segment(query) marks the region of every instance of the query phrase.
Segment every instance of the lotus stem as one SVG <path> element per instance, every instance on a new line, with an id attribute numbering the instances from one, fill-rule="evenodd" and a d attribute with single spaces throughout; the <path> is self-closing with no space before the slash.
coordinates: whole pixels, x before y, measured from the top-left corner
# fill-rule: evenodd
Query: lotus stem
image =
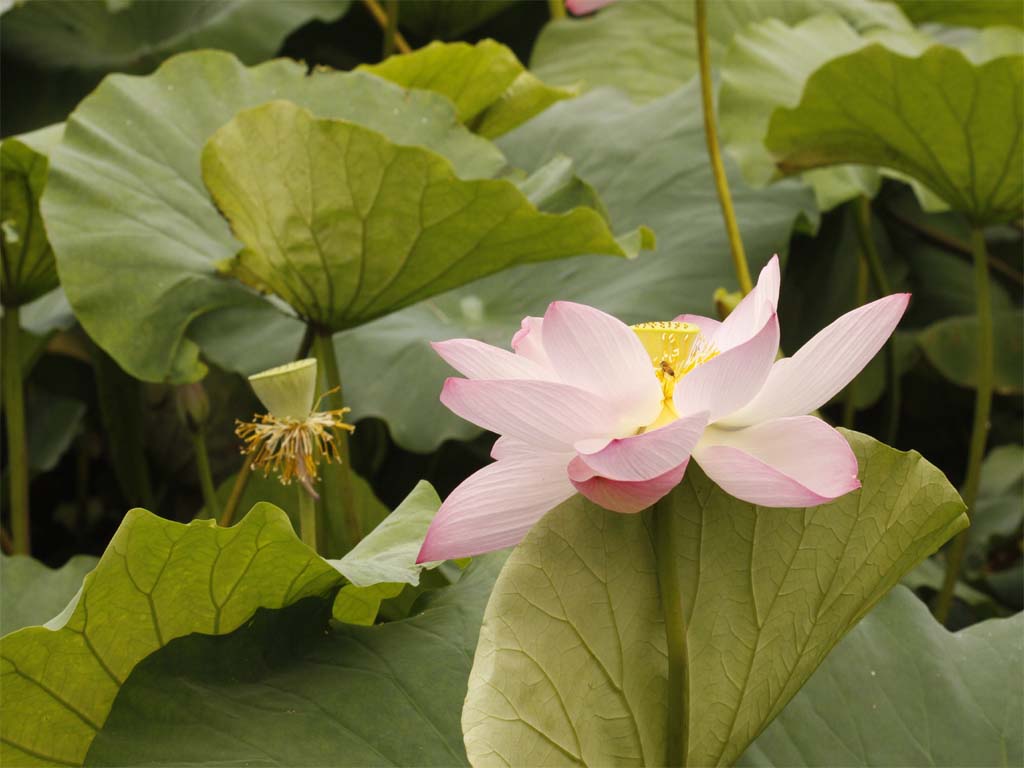
<path id="1" fill-rule="evenodd" d="M 325 519 L 325 524 L 328 528 L 340 521 L 344 524 L 350 548 L 361 539 L 361 527 L 356 509 L 347 431 L 335 429 L 333 434 L 338 453 L 339 462 L 325 464 L 322 468 L 322 493 L 321 504 Z M 326 396 L 321 407 L 325 409 L 339 409 L 343 407 L 341 379 L 333 342 L 333 333 L 317 329 L 313 344 L 313 349 L 322 383 L 318 394 L 337 389 L 337 393 Z"/>
<path id="2" fill-rule="evenodd" d="M 863 256 L 867 263 L 875 289 L 882 296 L 889 296 L 892 291 L 872 234 L 871 209 L 870 199 L 861 195 L 856 204 L 856 216 L 857 230 Z M 897 362 L 895 348 L 895 334 L 887 340 L 884 348 L 888 393 L 885 442 L 891 445 L 895 442 L 898 430 L 901 405 L 901 378 Z"/>
<path id="3" fill-rule="evenodd" d="M 688 698 L 686 629 L 675 549 L 677 514 L 667 496 L 651 509 L 654 526 L 654 542 L 659 590 L 665 622 L 669 671 L 668 678 L 667 747 L 665 766 L 672 768 L 685 766 L 688 747 L 687 719 L 688 713 Z"/>
<path id="4" fill-rule="evenodd" d="M 989 287 L 987 251 L 983 233 L 979 227 L 974 227 L 971 235 L 978 323 L 978 362 L 975 410 L 963 494 L 963 500 L 971 517 L 974 513 L 988 433 L 993 389 L 994 349 L 993 323 Z M 948 619 L 953 597 L 968 539 L 969 529 L 965 529 L 956 537 L 948 550 L 944 582 L 935 602 L 935 618 L 944 625 Z"/>
<path id="5" fill-rule="evenodd" d="M 383 31 L 387 32 L 389 24 L 389 16 L 376 0 L 363 0 L 364 4 Z M 395 47 L 402 53 L 405 54 L 412 52 L 412 48 L 401 33 L 395 28 L 392 35 Z M 397 23 L 397 14 L 396 16 L 396 25 Z"/>
<path id="6" fill-rule="evenodd" d="M 202 427 L 190 430 L 194 451 L 195 464 L 204 502 L 204 511 L 203 518 L 216 520 L 220 517 L 221 513 L 209 461 L 209 456 L 205 436 L 205 432 Z"/>
<path id="7" fill-rule="evenodd" d="M 548 0 L 549 11 L 551 20 L 553 21 L 566 19 L 567 15 L 564 3 L 564 0 Z"/>
<path id="8" fill-rule="evenodd" d="M 707 28 L 707 0 L 695 0 L 696 29 L 705 134 L 707 147 L 719 201 L 730 245 L 734 268 L 741 291 L 746 296 L 753 288 L 749 267 L 737 222 L 718 138 Z"/>
<path id="9" fill-rule="evenodd" d="M 9 480 L 11 541 L 13 554 L 30 554 L 29 474 L 22 371 L 19 346 L 21 332 L 18 306 L 6 306 L 2 319 L 3 400 L 7 431 L 8 464 Z"/>
<path id="10" fill-rule="evenodd" d="M 243 495 L 252 471 L 252 458 L 250 453 L 246 453 L 241 467 L 238 472 L 230 494 L 219 520 L 219 526 L 226 527 L 232 525 L 239 504 Z"/>
<path id="11" fill-rule="evenodd" d="M 868 287 L 868 270 L 866 261 L 862 254 L 858 254 L 858 267 L 855 297 L 853 309 L 867 303 Z M 856 402 L 855 389 L 852 383 L 847 388 L 841 424 L 847 429 L 854 429 L 856 413 Z"/>
<path id="12" fill-rule="evenodd" d="M 398 32 L 398 22 L 399 8 L 397 0 L 385 0 L 384 7 L 386 14 L 386 24 L 383 35 L 382 58 L 386 59 L 395 53 L 395 37 Z"/>
<path id="13" fill-rule="evenodd" d="M 303 485 L 299 484 L 295 487 L 298 495 L 298 505 L 301 540 L 314 551 L 318 551 L 317 544 L 317 518 L 316 505 L 314 499 Z"/>

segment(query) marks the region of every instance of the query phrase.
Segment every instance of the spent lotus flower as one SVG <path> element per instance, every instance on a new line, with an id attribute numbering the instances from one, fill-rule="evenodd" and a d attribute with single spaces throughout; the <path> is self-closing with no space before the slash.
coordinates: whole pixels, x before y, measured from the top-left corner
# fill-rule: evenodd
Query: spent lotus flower
<path id="1" fill-rule="evenodd" d="M 354 427 L 344 422 L 343 417 L 351 409 L 345 408 L 319 411 L 320 401 L 337 390 L 326 391 L 314 402 L 317 374 L 316 359 L 309 358 L 270 369 L 249 377 L 250 385 L 268 412 L 264 414 L 255 414 L 252 422 L 236 421 L 236 434 L 245 443 L 242 452 L 250 457 L 252 468 L 261 470 L 265 476 L 273 471 L 283 485 L 290 485 L 296 478 L 312 498 L 319 498 L 313 485 L 318 479 L 318 465 L 320 461 L 340 461 L 333 430 L 354 431 Z"/>
<path id="2" fill-rule="evenodd" d="M 794 356 L 776 360 L 779 344 L 778 300 L 780 281 L 778 258 L 773 256 L 753 289 L 723 322 L 692 314 L 631 327 L 595 308 L 570 302 L 552 302 L 543 318 L 527 317 L 511 341 L 512 352 L 467 338 L 434 343 L 437 353 L 466 378 L 448 378 L 440 400 L 457 415 L 499 435 L 490 454 L 496 461 L 470 476 L 447 497 L 431 524 L 418 560 L 434 561 L 477 554 L 513 545 L 548 511 L 578 492 L 608 510 L 634 514 L 656 503 L 682 480 L 691 456 L 714 482 L 737 498 L 766 507 L 808 507 L 824 503 L 859 488 L 857 460 L 844 437 L 812 413 L 846 386 L 870 361 L 893 332 L 908 305 L 909 293 L 887 296 L 845 314 L 814 336 Z"/>

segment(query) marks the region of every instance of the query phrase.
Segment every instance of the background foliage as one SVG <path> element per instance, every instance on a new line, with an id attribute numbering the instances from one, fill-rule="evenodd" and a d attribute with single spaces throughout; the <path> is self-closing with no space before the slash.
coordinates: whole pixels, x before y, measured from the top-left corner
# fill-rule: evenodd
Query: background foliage
<path id="1" fill-rule="evenodd" d="M 471 666 L 482 626 L 482 656 L 565 626 L 516 609 L 516 567 L 553 557 L 540 530 L 504 565 L 503 554 L 424 570 L 412 562 L 439 499 L 488 460 L 491 438 L 445 410 L 436 397 L 449 370 L 428 343 L 467 336 L 505 347 L 525 314 L 539 315 L 554 298 L 586 302 L 633 322 L 717 312 L 716 291 L 737 289 L 705 145 L 692 2 L 622 1 L 585 18 L 552 19 L 548 4 L 523 0 L 405 0 L 392 4 L 413 54 L 394 59 L 368 4 L 343 0 L 80 0 L 0 4 L 0 81 L 4 313 L 16 307 L 21 329 L 13 378 L 24 383 L 32 553 L 1 558 L 3 654 L 5 760 L 108 764 L 307 762 L 341 752 L 351 764 L 450 764 L 473 760 L 498 759 L 526 718 L 483 695 L 494 675 L 536 672 Z M 759 765 L 1016 763 L 1022 759 L 1019 681 L 1024 573 L 1024 393 L 1021 93 L 1024 73 L 1024 8 L 1003 0 L 714 0 L 708 20 L 724 161 L 752 271 L 779 252 L 784 264 L 780 313 L 783 350 L 795 350 L 837 316 L 888 291 L 910 291 L 914 299 L 889 348 L 822 411 L 823 418 L 927 459 L 887 458 L 921 477 L 964 483 L 979 360 L 970 232 L 977 227 L 988 246 L 988 286 L 995 323 L 994 397 L 980 487 L 949 627 L 938 625 L 925 610 L 943 582 L 944 552 L 912 567 L 963 522 L 944 487 L 917 534 L 904 536 L 853 605 L 826 620 L 818 655 L 793 678 L 809 684 L 771 695 L 771 658 L 735 701 L 704 680 L 734 725 L 725 736 L 693 720 L 710 741 L 692 747 L 701 759 Z M 254 475 L 239 508 L 250 511 L 236 528 L 217 529 L 196 473 L 196 426 L 181 414 L 182 385 L 200 382 L 210 405 L 202 430 L 220 505 L 228 499 L 241 463 L 233 424 L 260 409 L 243 376 L 294 358 L 310 341 L 296 310 L 333 345 L 357 430 L 350 444 L 363 535 L 396 510 L 359 545 L 329 528 L 323 546 L 335 569 L 310 556 L 289 531 L 294 495 Z M 546 723 L 530 755 L 578 761 L 610 735 Z M 646 556 L 638 518 L 608 522 L 630 527 L 619 565 L 632 568 Z M 817 663 L 898 577 L 906 584 L 883 599 L 811 676 Z M 630 747 L 640 760 L 664 738 L 653 726 Z M 7 551 L 11 501 L 4 492 L 0 517 Z M 620 639 L 643 645 L 645 618 Z M 545 526 L 579 524 L 562 509 Z M 863 525 L 894 508 L 860 510 Z M 10 451 L 5 443 L 3 488 L 10 482 Z M 594 542 L 575 556 L 593 566 Z M 494 624 L 502 604 L 515 619 Z M 384 734 L 368 723 L 402 723 Z"/>

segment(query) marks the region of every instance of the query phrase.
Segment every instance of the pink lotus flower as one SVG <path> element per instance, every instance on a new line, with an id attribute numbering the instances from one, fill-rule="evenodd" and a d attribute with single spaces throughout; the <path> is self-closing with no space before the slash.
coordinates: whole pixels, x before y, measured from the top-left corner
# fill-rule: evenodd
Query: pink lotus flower
<path id="1" fill-rule="evenodd" d="M 598 10 L 615 1 L 613 0 L 566 0 L 565 5 L 569 12 L 577 16 L 588 14 Z"/>
<path id="2" fill-rule="evenodd" d="M 760 273 L 757 285 L 724 322 L 686 314 L 673 321 L 631 327 L 595 308 L 568 302 L 552 302 L 543 318 L 527 317 L 512 340 L 513 353 L 468 338 L 435 343 L 433 348 L 467 379 L 448 378 L 440 400 L 459 416 L 500 435 L 491 450 L 495 462 L 472 475 L 450 494 L 433 520 L 418 558 L 421 563 L 477 554 L 516 544 L 542 515 L 577 492 L 607 509 L 630 514 L 651 506 L 681 481 L 691 455 L 710 478 L 734 497 L 766 507 L 806 507 L 821 504 L 859 488 L 857 461 L 845 438 L 811 413 L 834 396 L 871 360 L 892 333 L 908 305 L 909 294 L 893 294 L 845 314 L 816 335 L 792 357 L 778 360 L 779 326 L 776 311 L 780 280 L 777 256 Z"/>

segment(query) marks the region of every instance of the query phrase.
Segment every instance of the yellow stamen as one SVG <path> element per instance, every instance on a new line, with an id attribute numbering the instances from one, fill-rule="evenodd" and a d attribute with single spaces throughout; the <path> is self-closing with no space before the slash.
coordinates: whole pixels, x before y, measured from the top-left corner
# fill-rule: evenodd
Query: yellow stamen
<path id="1" fill-rule="evenodd" d="M 650 322 L 632 326 L 651 358 L 654 373 L 662 387 L 663 397 L 663 410 L 656 420 L 640 431 L 651 431 L 678 418 L 673 403 L 674 388 L 680 379 L 695 368 L 718 355 L 719 351 L 700 331 L 695 324 L 672 322 Z"/>
<path id="2" fill-rule="evenodd" d="M 313 411 L 304 419 L 280 418 L 272 414 L 256 414 L 253 422 L 237 422 L 236 433 L 245 443 L 242 453 L 250 455 L 253 468 L 262 470 L 265 476 L 271 472 L 278 474 L 280 481 L 287 486 L 296 478 L 313 492 L 312 483 L 318 479 L 318 465 L 320 461 L 341 461 L 332 430 L 341 428 L 353 433 L 354 426 L 344 423 L 343 416 L 351 409 L 342 408 L 328 411 Z"/>

